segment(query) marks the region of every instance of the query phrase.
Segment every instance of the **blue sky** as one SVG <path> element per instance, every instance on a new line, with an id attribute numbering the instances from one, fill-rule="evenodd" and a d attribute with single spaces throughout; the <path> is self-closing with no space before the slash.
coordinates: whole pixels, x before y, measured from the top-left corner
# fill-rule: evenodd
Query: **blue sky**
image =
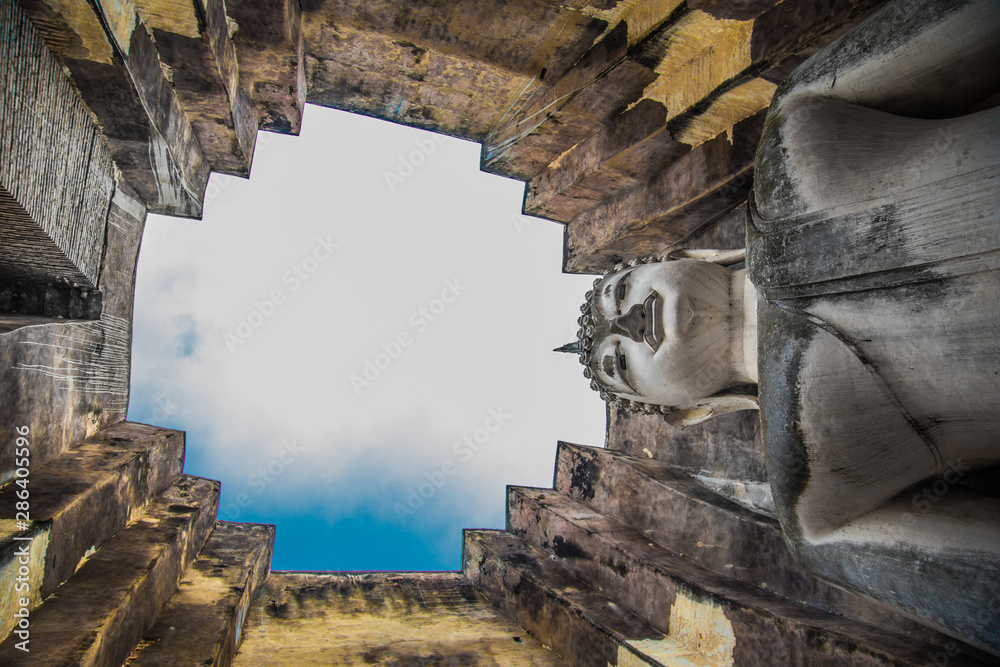
<path id="1" fill-rule="evenodd" d="M 461 529 L 503 527 L 506 484 L 551 487 L 556 441 L 603 445 L 606 410 L 573 357 L 550 351 L 574 338 L 580 302 L 594 278 L 561 274 L 562 225 L 519 215 L 524 184 L 479 172 L 479 145 L 329 109 L 308 106 L 300 137 L 259 134 L 250 180 L 212 175 L 201 222 L 150 215 L 141 249 L 137 277 L 129 419 L 187 431 L 185 472 L 222 481 L 221 519 L 278 524 L 273 569 L 314 570 L 436 570 L 460 567 Z"/>

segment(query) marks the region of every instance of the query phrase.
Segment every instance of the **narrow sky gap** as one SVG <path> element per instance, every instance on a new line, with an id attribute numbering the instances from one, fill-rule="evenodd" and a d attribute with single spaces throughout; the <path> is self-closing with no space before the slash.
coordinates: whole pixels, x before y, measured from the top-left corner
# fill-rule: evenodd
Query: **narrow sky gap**
<path id="1" fill-rule="evenodd" d="M 579 305 L 593 277 L 561 274 L 562 225 L 519 215 L 524 184 L 479 172 L 479 145 L 310 105 L 299 138 L 259 133 L 251 180 L 212 175 L 202 222 L 149 216 L 137 274 L 129 419 L 187 431 L 186 473 L 223 481 L 220 519 L 278 524 L 275 570 L 434 570 L 460 567 L 461 528 L 503 528 L 506 484 L 551 487 L 556 440 L 603 445 L 605 409 L 573 356 L 553 353 L 551 349 L 574 339 Z"/>

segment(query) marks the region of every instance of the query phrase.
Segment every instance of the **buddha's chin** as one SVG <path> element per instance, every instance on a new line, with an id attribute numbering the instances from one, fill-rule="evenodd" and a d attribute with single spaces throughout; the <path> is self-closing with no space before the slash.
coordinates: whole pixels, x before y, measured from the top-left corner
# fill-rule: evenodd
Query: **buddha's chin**
<path id="1" fill-rule="evenodd" d="M 712 382 L 707 386 L 700 383 L 688 383 L 668 382 L 665 386 L 653 388 L 644 395 L 631 399 L 651 404 L 675 407 L 692 406 L 725 388 L 726 381 Z"/>
<path id="2" fill-rule="evenodd" d="M 662 349 L 660 353 L 670 353 L 669 358 L 651 359 L 658 367 L 656 375 L 663 380 L 648 388 L 644 393 L 647 402 L 677 407 L 683 405 L 694 404 L 725 389 L 730 385 L 733 374 L 732 354 L 727 320 L 723 314 L 717 312 L 715 317 L 707 317 L 699 322 L 703 327 L 696 326 L 689 331 L 691 343 L 679 349 Z"/>

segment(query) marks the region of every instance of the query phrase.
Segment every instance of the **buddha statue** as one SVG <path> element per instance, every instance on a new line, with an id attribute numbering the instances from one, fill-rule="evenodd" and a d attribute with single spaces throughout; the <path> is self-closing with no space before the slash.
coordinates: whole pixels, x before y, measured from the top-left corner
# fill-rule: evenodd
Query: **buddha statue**
<path id="1" fill-rule="evenodd" d="M 659 413 L 681 427 L 735 409 L 759 409 L 775 509 L 790 551 L 804 567 L 831 583 L 872 598 L 969 643 L 1000 655 L 1000 497 L 968 487 L 963 480 L 1000 465 L 1000 116 L 1000 3 L 990 0 L 951 2 L 912 0 L 885 5 L 801 65 L 780 86 L 770 108 L 756 158 L 753 192 L 747 206 L 746 271 L 725 268 L 739 257 L 727 252 L 677 253 L 658 263 L 636 262 L 600 277 L 585 304 L 578 344 L 586 375 L 607 400 L 625 408 Z M 756 382 L 757 396 L 739 386 Z"/>

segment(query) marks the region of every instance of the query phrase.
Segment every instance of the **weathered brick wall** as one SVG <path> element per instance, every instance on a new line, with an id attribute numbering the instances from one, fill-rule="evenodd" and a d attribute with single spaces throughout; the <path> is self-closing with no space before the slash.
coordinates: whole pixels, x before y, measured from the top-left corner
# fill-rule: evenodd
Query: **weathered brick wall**
<path id="1" fill-rule="evenodd" d="M 267 666 L 277 664 L 352 664 L 465 666 L 558 667 L 568 664 L 487 603 L 473 585 L 459 573 L 308 573 L 274 572 L 248 618 L 242 644 L 234 664 L 242 666 Z"/>
<path id="2" fill-rule="evenodd" d="M 13 0 L 3 0 L 0 9 L 0 72 L 2 79 L 0 118 L 0 221 L 0 277 L 34 284 L 67 281 L 92 288 L 98 283 L 107 211 L 114 189 L 113 169 L 108 152 L 76 91 L 19 5 Z"/>
<path id="3" fill-rule="evenodd" d="M 302 18 L 307 64 L 308 101 L 481 142 L 517 109 L 518 102 L 559 77 L 603 33 L 607 22 L 580 9 L 579 3 L 554 3 L 543 0 L 514 0 L 500 4 L 489 0 L 469 0 L 457 3 L 375 1 L 362 4 L 332 0 L 306 0 Z"/>

